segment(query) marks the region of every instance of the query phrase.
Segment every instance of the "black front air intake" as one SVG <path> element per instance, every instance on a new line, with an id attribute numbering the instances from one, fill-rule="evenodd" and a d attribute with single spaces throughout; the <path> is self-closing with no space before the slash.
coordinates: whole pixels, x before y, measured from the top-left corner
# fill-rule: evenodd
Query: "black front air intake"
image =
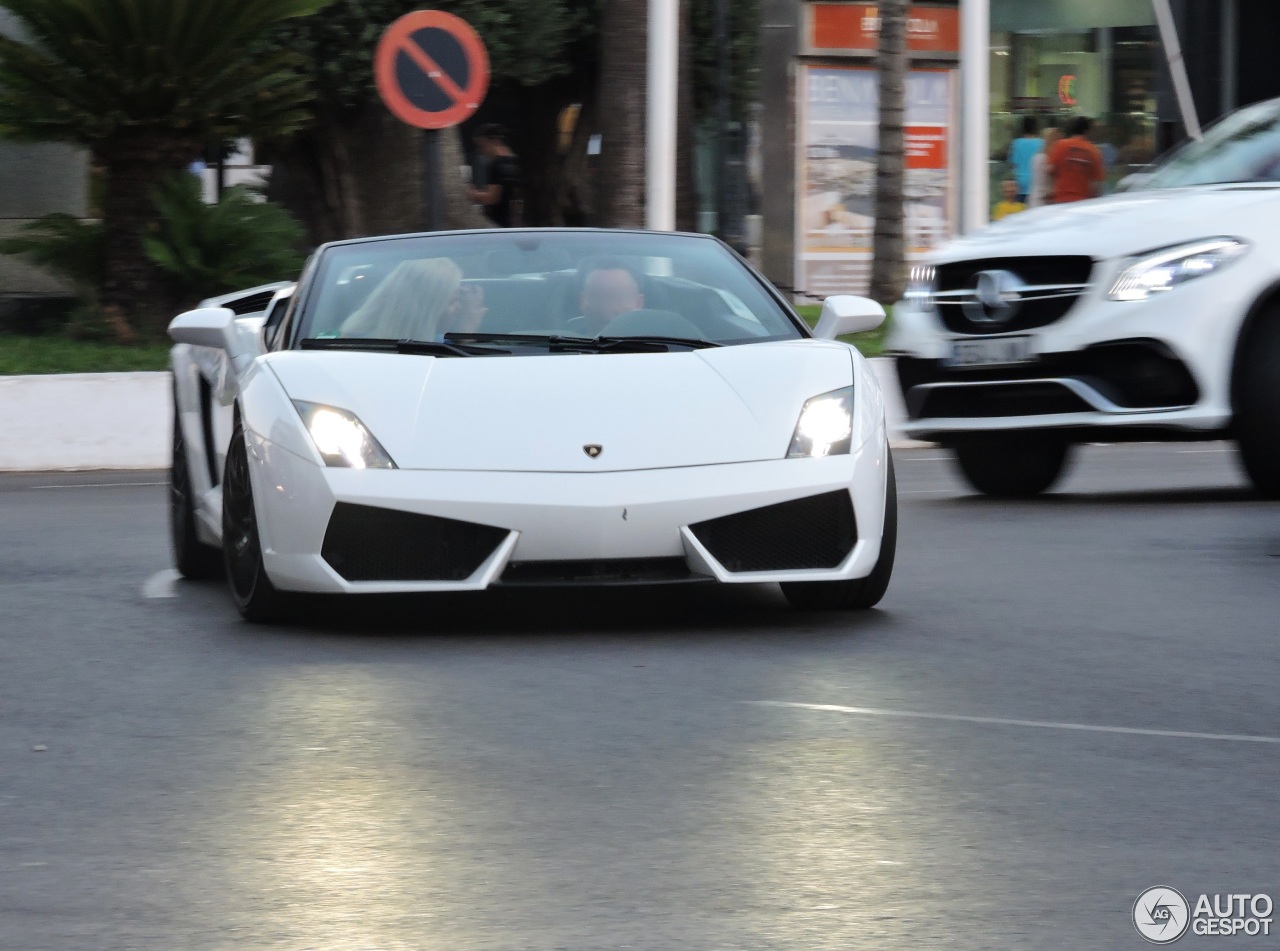
<path id="1" fill-rule="evenodd" d="M 470 577 L 509 534 L 506 529 L 440 517 L 340 502 L 335 507 L 328 526 L 322 548 L 323 559 L 347 581 L 460 581 Z"/>
<path id="2" fill-rule="evenodd" d="M 692 573 L 683 557 L 659 557 L 624 559 L 536 561 L 510 564 L 499 579 L 502 585 L 629 585 L 708 580 L 709 576 Z"/>
<path id="3" fill-rule="evenodd" d="M 736 513 L 692 525 L 690 529 L 698 540 L 725 569 L 732 572 L 837 568 L 851 552 L 857 540 L 856 521 L 847 490 L 826 493 Z"/>

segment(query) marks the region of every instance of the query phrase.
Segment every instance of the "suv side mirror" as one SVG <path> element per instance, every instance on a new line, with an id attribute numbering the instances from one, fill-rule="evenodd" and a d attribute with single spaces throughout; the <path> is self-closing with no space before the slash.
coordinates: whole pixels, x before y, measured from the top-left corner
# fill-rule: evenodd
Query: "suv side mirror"
<path id="1" fill-rule="evenodd" d="M 843 335 L 873 330 L 879 327 L 885 319 L 885 312 L 882 306 L 869 298 L 847 295 L 838 295 L 826 298 L 823 304 L 820 318 L 814 330 L 814 336 L 823 339 L 834 339 Z"/>

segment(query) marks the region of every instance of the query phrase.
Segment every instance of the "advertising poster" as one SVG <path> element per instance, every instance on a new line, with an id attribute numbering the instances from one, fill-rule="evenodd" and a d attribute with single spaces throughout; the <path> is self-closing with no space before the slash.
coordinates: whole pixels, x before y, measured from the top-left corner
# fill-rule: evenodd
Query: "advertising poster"
<path id="1" fill-rule="evenodd" d="M 800 105 L 800 160 L 798 164 L 798 286 L 811 294 L 864 293 L 869 281 L 873 232 L 878 118 L 878 78 L 871 67 L 806 67 Z M 910 71 L 906 86 L 906 233 L 909 255 L 918 255 L 945 241 L 952 233 L 953 185 L 951 175 L 953 71 L 944 69 Z"/>

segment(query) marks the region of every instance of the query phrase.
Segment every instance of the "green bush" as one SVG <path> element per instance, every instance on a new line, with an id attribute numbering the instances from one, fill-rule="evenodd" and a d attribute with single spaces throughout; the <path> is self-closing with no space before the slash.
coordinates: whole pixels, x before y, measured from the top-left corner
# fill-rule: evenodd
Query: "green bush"
<path id="1" fill-rule="evenodd" d="M 297 249 L 304 237 L 303 229 L 282 207 L 260 201 L 255 192 L 242 186 L 228 189 L 216 205 L 203 203 L 198 179 L 188 173 L 177 173 L 152 195 L 159 215 L 151 233 L 143 238 L 147 256 L 166 276 L 178 306 L 193 304 L 200 299 L 296 276 L 305 259 Z M 0 240 L 0 254 L 22 255 L 35 264 L 66 279 L 80 301 L 67 328 L 68 335 L 80 339 L 109 339 L 118 337 L 121 329 L 106 320 L 97 304 L 105 278 L 105 236 L 101 223 L 81 220 L 66 214 L 51 214 L 24 226 L 16 235 Z"/>
<path id="2" fill-rule="evenodd" d="M 199 181 L 188 173 L 177 173 L 152 194 L 160 218 L 156 231 L 143 239 L 147 255 L 167 276 L 172 288 L 184 303 L 260 284 L 295 277 L 305 261 L 298 249 L 304 239 L 303 229 L 282 207 L 261 201 L 255 192 L 241 185 L 228 189 L 217 204 L 209 205 L 202 200 Z"/>

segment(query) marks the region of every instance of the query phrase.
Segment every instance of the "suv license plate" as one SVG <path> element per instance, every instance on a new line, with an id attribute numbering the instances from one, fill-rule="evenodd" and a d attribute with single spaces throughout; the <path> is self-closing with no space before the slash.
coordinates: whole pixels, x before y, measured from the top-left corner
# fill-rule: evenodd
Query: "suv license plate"
<path id="1" fill-rule="evenodd" d="M 951 367 L 974 367 L 1031 363 L 1037 358 L 1030 351 L 1031 336 L 1013 336 L 974 340 L 956 340 L 952 342 L 951 354 L 945 362 Z"/>

